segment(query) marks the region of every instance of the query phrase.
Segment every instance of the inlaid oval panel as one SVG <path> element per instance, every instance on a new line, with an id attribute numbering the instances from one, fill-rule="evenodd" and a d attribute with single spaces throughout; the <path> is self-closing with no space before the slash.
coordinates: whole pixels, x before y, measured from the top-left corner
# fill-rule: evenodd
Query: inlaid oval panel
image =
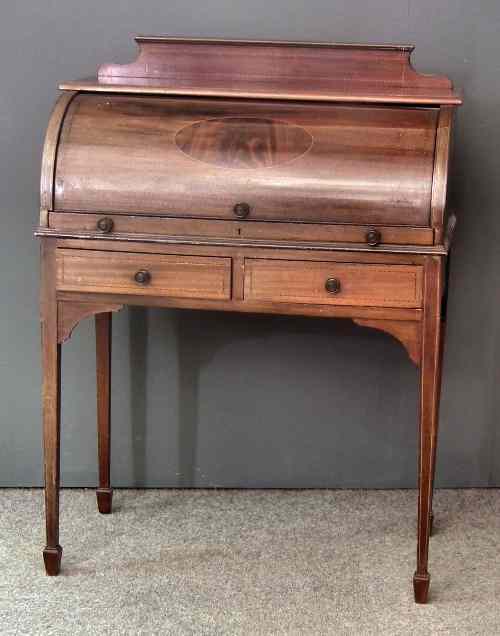
<path id="1" fill-rule="evenodd" d="M 175 139 L 177 147 L 190 157 L 208 164 L 235 169 L 253 169 L 270 167 L 290 162 L 306 153 L 312 147 L 313 139 L 309 132 L 297 125 L 277 120 L 253 117 L 226 117 L 201 121 L 187 126 L 177 132 Z"/>

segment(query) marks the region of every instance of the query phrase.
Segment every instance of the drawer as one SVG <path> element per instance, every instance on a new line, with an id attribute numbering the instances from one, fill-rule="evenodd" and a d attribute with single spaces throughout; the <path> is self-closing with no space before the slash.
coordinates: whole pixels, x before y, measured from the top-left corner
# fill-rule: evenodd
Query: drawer
<path id="1" fill-rule="evenodd" d="M 83 231 L 109 235 L 124 234 L 142 234 L 166 236 L 195 236 L 224 238 L 240 240 L 303 241 L 354 243 L 366 244 L 369 239 L 369 233 L 375 230 L 380 234 L 377 240 L 380 244 L 413 245 L 432 245 L 434 241 L 434 232 L 432 228 L 419 227 L 364 226 L 348 224 L 268 222 L 231 220 L 156 217 L 144 215 L 136 215 L 63 212 L 50 212 L 48 219 L 50 229 L 76 233 Z"/>
<path id="2" fill-rule="evenodd" d="M 70 291 L 82 291 L 110 293 L 224 300 L 231 298 L 231 258 L 173 255 L 111 252 L 71 249 L 57 249 L 57 286 L 59 290 Z"/>
<path id="3" fill-rule="evenodd" d="M 244 296 L 246 300 L 267 302 L 388 307 L 417 308 L 422 305 L 422 286 L 423 268 L 419 266 L 298 261 L 294 261 L 245 258 Z"/>

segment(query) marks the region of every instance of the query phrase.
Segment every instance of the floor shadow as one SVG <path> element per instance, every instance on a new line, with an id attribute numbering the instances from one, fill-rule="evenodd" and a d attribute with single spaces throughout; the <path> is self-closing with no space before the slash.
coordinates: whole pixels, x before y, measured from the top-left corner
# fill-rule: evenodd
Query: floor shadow
<path id="1" fill-rule="evenodd" d="M 247 316 L 214 312 L 187 311 L 176 311 L 177 352 L 178 362 L 178 468 L 178 486 L 189 487 L 204 485 L 198 481 L 197 461 L 200 388 L 199 380 L 202 369 L 210 362 L 220 349 L 230 346 L 233 342 L 260 336 L 275 329 L 275 322 L 281 317 L 253 317 L 252 331 L 248 329 Z"/>
<path id="2" fill-rule="evenodd" d="M 214 353 L 203 348 L 198 329 L 194 329 L 193 316 L 190 312 L 177 312 L 176 316 L 177 338 L 178 372 L 178 422 L 178 485 L 182 487 L 193 487 L 196 483 L 196 460 L 199 418 L 199 371 L 204 358 L 211 358 Z"/>
<path id="3" fill-rule="evenodd" d="M 201 377 L 203 370 L 221 350 L 236 344 L 236 349 L 246 341 L 260 341 L 274 338 L 277 333 L 314 335 L 330 343 L 322 359 L 331 365 L 334 376 L 338 373 L 351 377 L 354 372 L 344 364 L 353 356 L 358 359 L 366 358 L 369 368 L 380 366 L 380 371 L 394 362 L 394 355 L 386 356 L 386 340 L 393 340 L 389 335 L 358 327 L 349 320 L 313 320 L 303 317 L 233 314 L 187 310 L 163 311 L 158 321 L 156 316 L 153 324 L 147 308 L 131 307 L 129 324 L 131 393 L 130 400 L 132 423 L 131 429 L 133 446 L 133 475 L 135 486 L 147 486 L 147 419 L 148 346 L 149 332 L 154 328 L 156 336 L 168 338 L 168 355 L 176 356 L 177 390 L 177 470 L 176 485 L 180 487 L 206 487 L 198 465 L 198 457 L 200 441 L 200 419 L 202 410 Z M 378 429 L 388 434 L 394 426 L 393 401 L 388 400 L 386 405 L 375 393 Z M 309 352 L 301 346 L 296 354 L 284 355 L 285 360 L 314 366 L 314 360 L 309 359 Z M 354 375 L 363 391 L 364 381 L 374 382 L 373 372 L 365 377 L 360 370 L 360 377 Z M 368 421 L 374 414 L 358 409 L 354 413 Z M 394 379 L 393 392 L 398 393 L 398 381 Z M 279 356 L 281 346 L 279 340 L 275 342 Z M 253 374 L 259 367 L 253 363 Z M 293 337 L 287 345 L 293 346 Z M 406 352 L 400 351 L 401 358 Z"/>

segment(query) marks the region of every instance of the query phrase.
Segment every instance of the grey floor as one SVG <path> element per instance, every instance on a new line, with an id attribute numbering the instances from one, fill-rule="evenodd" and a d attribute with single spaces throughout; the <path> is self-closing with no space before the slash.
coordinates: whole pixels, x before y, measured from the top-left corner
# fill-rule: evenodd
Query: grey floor
<path id="1" fill-rule="evenodd" d="M 56 578 L 45 577 L 41 557 L 43 542 L 43 495 L 41 490 L 1 490 L 0 495 L 0 634 L 21 634 L 243 634 L 247 635 L 384 634 L 500 634 L 500 490 L 439 490 L 436 495 L 437 531 L 431 542 L 432 599 L 428 606 L 416 606 L 412 601 L 411 581 L 415 558 L 415 491 L 296 491 L 116 490 L 114 515 L 98 516 L 92 490 L 65 490 L 62 494 L 61 542 L 64 548 L 62 575 Z"/>

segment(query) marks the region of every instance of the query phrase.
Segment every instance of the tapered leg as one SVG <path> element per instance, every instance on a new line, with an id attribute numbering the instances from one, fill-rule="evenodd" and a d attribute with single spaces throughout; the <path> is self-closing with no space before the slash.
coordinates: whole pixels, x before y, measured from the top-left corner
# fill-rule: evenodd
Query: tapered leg
<path id="1" fill-rule="evenodd" d="M 61 348 L 57 338 L 57 303 L 55 293 L 55 246 L 52 240 L 42 241 L 41 254 L 42 279 L 41 284 L 41 337 L 42 359 L 42 407 L 44 454 L 45 505 L 46 523 L 46 546 L 43 552 L 46 572 L 49 576 L 59 574 L 62 551 L 59 541 L 59 495 L 60 473 L 60 426 Z"/>
<path id="2" fill-rule="evenodd" d="M 441 321 L 440 312 L 442 281 L 442 265 L 440 257 L 429 257 L 425 266 L 425 279 L 424 306 L 422 330 L 421 393 L 419 439 L 420 450 L 419 467 L 418 529 L 417 568 L 413 579 L 415 599 L 417 603 L 427 603 L 430 578 L 428 571 L 428 559 L 433 483 L 433 472 L 435 463 L 438 419 L 441 349 L 441 336 L 440 331 Z"/>
<path id="3" fill-rule="evenodd" d="M 431 477 L 432 481 L 431 507 L 430 518 L 430 534 L 432 537 L 434 525 L 434 517 L 433 498 L 435 477 L 437 449 L 437 439 L 439 424 L 439 413 L 442 379 L 442 367 L 446 327 L 446 323 L 442 317 L 440 325 L 439 351 L 438 372 L 436 391 L 436 406 L 435 443 L 433 444 L 432 451 Z"/>
<path id="4" fill-rule="evenodd" d="M 111 378 L 111 340 L 112 318 L 111 312 L 97 314 L 95 318 L 96 338 L 96 369 L 97 391 L 97 413 L 99 486 L 96 492 L 99 513 L 110 514 L 112 507 L 112 496 L 113 492 L 110 486 L 110 459 L 111 447 L 110 443 L 111 425 L 111 392 L 110 388 Z"/>

